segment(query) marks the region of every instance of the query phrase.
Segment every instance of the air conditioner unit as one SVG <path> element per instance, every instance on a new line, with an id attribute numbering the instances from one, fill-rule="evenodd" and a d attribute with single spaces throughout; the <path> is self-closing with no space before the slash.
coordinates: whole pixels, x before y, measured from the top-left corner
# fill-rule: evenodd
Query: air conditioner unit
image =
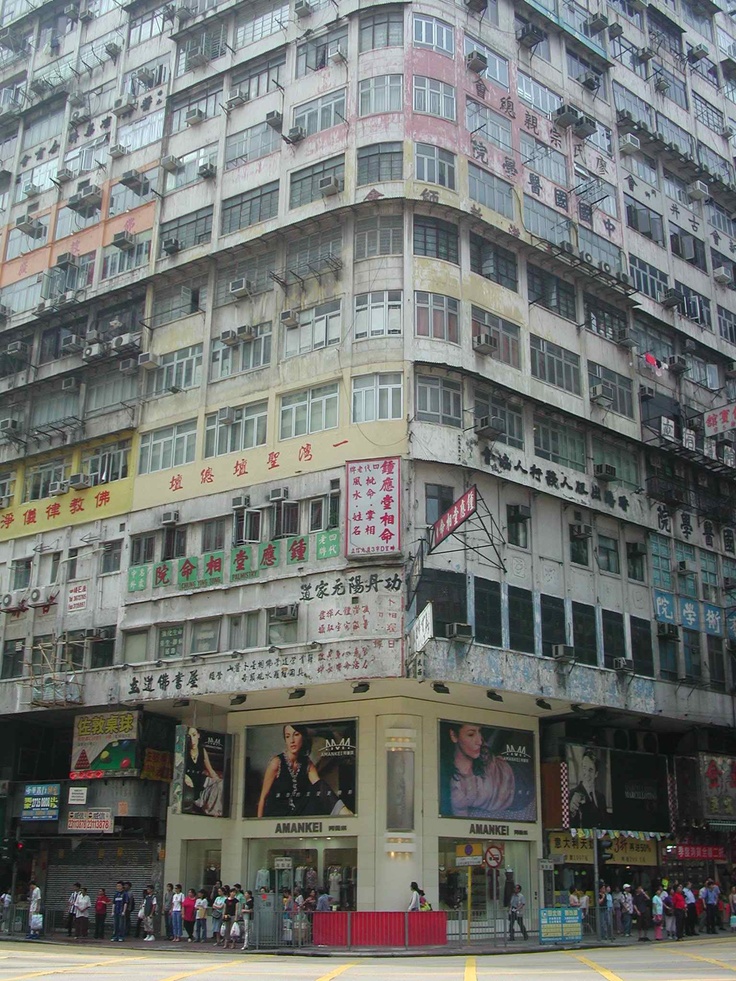
<path id="1" fill-rule="evenodd" d="M 708 57 L 709 53 L 709 50 L 707 46 L 703 44 L 698 44 L 691 48 L 687 55 L 689 63 L 696 63 L 701 60 Z"/>
<path id="2" fill-rule="evenodd" d="M 284 487 L 272 488 L 269 492 L 268 500 L 272 503 L 287 500 L 289 496 L 289 489 L 285 485 Z"/>
<path id="3" fill-rule="evenodd" d="M 288 605 L 275 607 L 271 614 L 271 619 L 284 622 L 297 620 L 298 616 L 298 608 L 297 604 L 290 604 Z"/>
<path id="4" fill-rule="evenodd" d="M 104 49 L 107 54 L 111 59 L 115 60 L 121 52 L 121 47 L 115 41 L 110 41 L 104 44 Z"/>
<path id="5" fill-rule="evenodd" d="M 481 438 L 494 439 L 498 436 L 506 433 L 506 426 L 503 418 L 486 416 L 476 419 L 474 427 L 474 431 L 477 436 Z"/>
<path id="6" fill-rule="evenodd" d="M 731 140 L 736 134 L 736 128 L 731 125 L 725 125 L 721 132 L 721 136 L 727 140 Z"/>
<path id="7" fill-rule="evenodd" d="M 6 509 L 10 506 L 11 500 L 10 496 L 0 497 L 0 510 Z"/>
<path id="8" fill-rule="evenodd" d="M 327 51 L 327 60 L 333 63 L 342 62 L 346 61 L 343 42 L 339 40 L 328 42 Z"/>
<path id="9" fill-rule="evenodd" d="M 578 109 L 571 105 L 564 104 L 555 111 L 554 117 L 555 121 L 559 126 L 568 127 L 577 123 L 581 115 Z"/>
<path id="10" fill-rule="evenodd" d="M 135 237 L 133 233 L 127 230 L 123 230 L 114 234 L 113 236 L 112 245 L 117 248 L 123 251 L 129 251 L 135 249 Z"/>
<path id="11" fill-rule="evenodd" d="M 20 428 L 20 421 L 11 417 L 6 417 L 4 418 L 0 418 L 0 433 L 12 433 L 17 432 Z"/>
<path id="12" fill-rule="evenodd" d="M 634 661 L 624 657 L 617 657 L 613 659 L 613 665 L 615 672 L 623 674 L 634 674 L 635 672 Z"/>
<path id="13" fill-rule="evenodd" d="M 41 193 L 41 187 L 33 182 L 27 182 L 23 184 L 22 191 L 23 195 L 27 198 L 37 196 Z"/>
<path id="14" fill-rule="evenodd" d="M 623 155 L 631 155 L 641 150 L 641 141 L 633 134 L 629 133 L 622 135 L 619 139 L 619 152 Z"/>
<path id="15" fill-rule="evenodd" d="M 58 254 L 55 264 L 57 268 L 63 269 L 76 268 L 78 264 L 77 257 L 72 253 L 68 252 Z"/>
<path id="16" fill-rule="evenodd" d="M 88 109 L 84 108 L 82 109 L 78 109 L 71 112 L 69 121 L 70 125 L 76 127 L 90 122 L 92 117 L 91 113 Z"/>
<path id="17" fill-rule="evenodd" d="M 69 487 L 73 489 L 83 489 L 88 488 L 93 485 L 90 476 L 86 473 L 75 473 L 70 476 L 69 481 Z"/>
<path id="18" fill-rule="evenodd" d="M 9 356 L 17 358 L 28 358 L 30 353 L 29 345 L 22 341 L 13 341 L 7 344 L 6 353 Z"/>
<path id="19" fill-rule="evenodd" d="M 325 177 L 320 179 L 318 185 L 320 193 L 324 197 L 333 196 L 340 192 L 340 181 L 335 177 Z"/>
<path id="20" fill-rule="evenodd" d="M 185 124 L 188 126 L 194 126 L 203 122 L 206 118 L 205 112 L 199 108 L 192 108 L 187 111 L 185 117 Z"/>
<path id="21" fill-rule="evenodd" d="M 646 542 L 627 542 L 627 550 L 630 555 L 637 556 L 646 556 L 648 551 Z"/>
<path id="22" fill-rule="evenodd" d="M 736 590 L 736 578 L 728 577 L 723 577 L 723 589 L 728 592 Z"/>
<path id="23" fill-rule="evenodd" d="M 254 291 L 254 283 L 250 280 L 244 278 L 240 278 L 229 282 L 229 294 L 235 297 L 248 297 L 252 295 Z"/>
<path id="24" fill-rule="evenodd" d="M 509 505 L 507 509 L 507 521 L 513 524 L 526 522 L 531 519 L 531 507 L 524 505 Z"/>
<path id="25" fill-rule="evenodd" d="M 722 285 L 731 285 L 732 281 L 732 276 L 731 271 L 728 267 L 720 266 L 713 270 L 713 278 L 716 283 Z"/>
<path id="26" fill-rule="evenodd" d="M 115 627 L 110 626 L 108 627 L 101 627 L 97 628 L 95 635 L 95 639 L 101 640 L 109 640 L 115 638 Z"/>
<path id="27" fill-rule="evenodd" d="M 663 94 L 669 91 L 670 87 L 670 83 L 668 79 L 662 75 L 658 75 L 655 81 L 655 90 L 658 92 Z"/>
<path id="28" fill-rule="evenodd" d="M 679 576 L 688 577 L 697 575 L 698 571 L 697 567 L 694 563 L 687 560 L 682 560 L 677 562 L 674 570 Z"/>
<path id="29" fill-rule="evenodd" d="M 157 355 L 149 352 L 145 352 L 138 355 L 138 366 L 146 370 L 153 370 L 159 367 L 159 360 Z"/>
<path id="30" fill-rule="evenodd" d="M 203 163 L 198 168 L 197 172 L 199 177 L 204 180 L 215 179 L 217 171 L 216 165 L 209 163 Z"/>
<path id="31" fill-rule="evenodd" d="M 76 21 L 79 15 L 79 10 L 77 4 L 67 4 L 64 8 L 64 14 L 69 20 Z"/>
<path id="32" fill-rule="evenodd" d="M 659 296 L 659 302 L 666 308 L 673 308 L 682 304 L 684 297 L 681 291 L 673 288 L 670 288 L 663 291 Z"/>
<path id="33" fill-rule="evenodd" d="M 579 118 L 578 122 L 573 127 L 573 134 L 579 138 L 583 139 L 596 133 L 597 131 L 597 122 L 592 117 L 584 116 Z"/>
<path id="34" fill-rule="evenodd" d="M 599 75 L 592 71 L 585 71 L 577 80 L 586 89 L 593 92 L 597 92 L 600 87 L 601 81 Z"/>
<path id="35" fill-rule="evenodd" d="M 282 326 L 289 327 L 296 327 L 299 323 L 299 311 L 294 309 L 288 309 L 282 311 L 280 315 L 280 322 Z"/>
<path id="36" fill-rule="evenodd" d="M 66 183 L 72 181 L 77 176 L 74 170 L 67 167 L 62 167 L 57 170 L 56 177 L 56 181 L 59 183 Z"/>
<path id="37" fill-rule="evenodd" d="M 466 67 L 471 71 L 477 74 L 480 74 L 488 69 L 488 60 L 485 54 L 477 50 L 473 50 L 466 55 Z"/>
<path id="38" fill-rule="evenodd" d="M 173 526 L 179 523 L 179 510 L 169 510 L 163 512 L 161 519 L 161 524 L 164 526 Z"/>
<path id="39" fill-rule="evenodd" d="M 161 161 L 161 165 L 164 170 L 169 173 L 176 173 L 181 169 L 182 165 L 180 159 L 173 155 L 165 155 Z"/>
<path id="40" fill-rule="evenodd" d="M 14 227 L 18 230 L 34 239 L 40 237 L 44 230 L 44 226 L 36 219 L 29 214 L 18 217 Z"/>
<path id="41" fill-rule="evenodd" d="M 297 17 L 300 18 L 308 16 L 312 13 L 312 7 L 308 0 L 296 0 L 294 11 Z"/>
<path id="42" fill-rule="evenodd" d="M 528 49 L 532 49 L 545 40 L 547 36 L 545 32 L 536 25 L 531 23 L 523 26 L 516 34 L 516 39 L 520 46 Z"/>
<path id="43" fill-rule="evenodd" d="M 109 154 L 112 159 L 120 159 L 127 155 L 128 149 L 125 145 L 121 144 L 113 144 L 109 149 Z"/>
<path id="44" fill-rule="evenodd" d="M 81 4 L 79 12 L 79 20 L 83 23 L 87 23 L 95 19 L 96 14 L 95 11 L 86 6 L 86 4 Z"/>
<path id="45" fill-rule="evenodd" d="M 601 33 L 608 28 L 609 24 L 608 17 L 600 12 L 592 15 L 584 22 L 584 30 L 587 36 L 594 36 Z"/>
<path id="46" fill-rule="evenodd" d="M 137 358 L 133 357 L 134 358 L 126 358 L 120 361 L 118 367 L 121 374 L 135 374 L 138 370 L 138 363 Z"/>
<path id="47" fill-rule="evenodd" d="M 68 290 L 58 294 L 51 301 L 58 307 L 62 307 L 77 302 L 77 295 L 75 290 Z"/>
<path id="48" fill-rule="evenodd" d="M 139 347 L 140 335 L 129 332 L 126 332 L 114 338 L 111 342 L 111 346 L 113 350 L 120 352 L 130 347 Z"/>
<path id="49" fill-rule="evenodd" d="M 100 330 L 94 329 L 89 329 L 86 334 L 86 343 L 91 344 L 101 342 L 103 338 Z"/>
<path id="50" fill-rule="evenodd" d="M 233 407 L 227 406 L 220 408 L 217 412 L 217 421 L 218 425 L 228 426 L 233 424 L 235 420 L 235 411 Z"/>
<path id="51" fill-rule="evenodd" d="M 559 662 L 568 663 L 575 660 L 575 649 L 573 646 L 561 644 L 552 645 L 552 658 Z"/>
<path id="52" fill-rule="evenodd" d="M 603 481 L 616 480 L 617 476 L 617 468 L 609 464 L 594 464 L 594 475 L 596 479 Z"/>
<path id="53" fill-rule="evenodd" d="M 637 51 L 637 57 L 640 62 L 647 62 L 651 60 L 655 57 L 655 52 L 653 48 L 649 47 L 643 47 Z"/>
<path id="54" fill-rule="evenodd" d="M 82 359 L 87 362 L 97 360 L 105 356 L 106 352 L 106 344 L 99 342 L 88 345 L 88 346 L 84 348 L 82 355 Z"/>
<path id="55" fill-rule="evenodd" d="M 242 494 L 234 497 L 232 499 L 231 505 L 233 510 L 245 509 L 250 507 L 251 499 L 249 494 Z"/>
<path id="56" fill-rule="evenodd" d="M 675 640 L 679 638 L 679 631 L 677 626 L 671 623 L 657 622 L 657 637 Z"/>
<path id="57" fill-rule="evenodd" d="M 146 178 L 137 170 L 131 169 L 123 173 L 120 179 L 119 183 L 124 186 L 133 191 L 136 195 L 140 195 L 146 191 L 148 182 Z"/>
<path id="58" fill-rule="evenodd" d="M 147 86 L 154 86 L 156 79 L 156 74 L 154 70 L 146 67 L 141 67 L 135 70 L 135 79 L 139 82 Z"/>
<path id="59" fill-rule="evenodd" d="M 133 111 L 137 106 L 135 97 L 131 94 L 127 94 L 117 99 L 113 102 L 112 113 L 118 117 L 123 116 Z"/>
<path id="60" fill-rule="evenodd" d="M 221 333 L 219 338 L 222 343 L 228 346 L 237 346 L 240 341 L 236 330 L 229 329 L 231 330 L 226 330 Z"/>
<path id="61" fill-rule="evenodd" d="M 162 248 L 165 253 L 169 255 L 174 255 L 180 251 L 181 251 L 181 244 L 179 240 L 174 238 L 164 240 Z"/>
<path id="62" fill-rule="evenodd" d="M 208 63 L 209 59 L 205 51 L 199 47 L 195 47 L 186 52 L 186 68 L 189 70 L 205 66 Z"/>
<path id="63" fill-rule="evenodd" d="M 480 15 L 486 12 L 487 6 L 487 0 L 465 0 L 465 8 L 472 12 Z"/>
<path id="64" fill-rule="evenodd" d="M 301 126 L 294 126 L 288 131 L 287 140 L 291 145 L 298 144 L 306 138 L 306 130 Z"/>
<path id="65" fill-rule="evenodd" d="M 632 349 L 637 345 L 637 340 L 631 332 L 628 327 L 621 327 L 616 334 L 616 343 L 623 348 Z"/>
<path id="66" fill-rule="evenodd" d="M 69 486 L 67 481 L 56 481 L 50 483 L 48 493 L 49 496 L 60 496 L 68 492 Z"/>
<path id="67" fill-rule="evenodd" d="M 590 386 L 589 396 L 592 403 L 602 406 L 607 407 L 612 404 L 614 395 L 612 386 L 608 383 L 601 383 Z"/>
<path id="68" fill-rule="evenodd" d="M 446 634 L 447 638 L 452 640 L 471 641 L 473 638 L 473 633 L 471 625 L 464 623 L 448 623 L 446 629 Z"/>
<path id="69" fill-rule="evenodd" d="M 246 104 L 249 100 L 249 96 L 245 93 L 238 90 L 234 90 L 226 102 L 226 107 L 228 111 Z"/>
<path id="70" fill-rule="evenodd" d="M 701 180 L 697 180 L 687 186 L 687 193 L 690 200 L 697 201 L 701 201 L 708 198 L 710 196 L 708 184 Z"/>
<path id="71" fill-rule="evenodd" d="M 688 369 L 688 364 L 685 358 L 679 355 L 668 357 L 667 362 L 669 370 L 675 374 L 684 374 Z"/>
<path id="72" fill-rule="evenodd" d="M 593 534 L 593 529 L 591 525 L 578 523 L 580 524 L 574 524 L 570 526 L 570 531 L 571 537 L 575 540 L 591 539 Z"/>
<path id="73" fill-rule="evenodd" d="M 473 348 L 476 353 L 491 356 L 495 355 L 498 351 L 498 338 L 492 334 L 486 333 L 482 333 L 473 338 Z"/>
<path id="74" fill-rule="evenodd" d="M 72 354 L 83 350 L 85 345 L 83 339 L 76 335 L 68 335 L 62 339 L 60 349 L 62 354 Z M 74 378 L 65 378 L 62 382 L 62 390 L 75 390 L 77 386 L 77 380 Z"/>
<path id="75" fill-rule="evenodd" d="M 252 327 L 246 324 L 237 328 L 237 333 L 238 337 L 241 342 L 250 342 L 254 340 L 256 335 Z"/>
<path id="76" fill-rule="evenodd" d="M 275 109 L 266 114 L 265 122 L 269 126 L 277 131 L 281 131 L 283 124 L 283 114 Z"/>

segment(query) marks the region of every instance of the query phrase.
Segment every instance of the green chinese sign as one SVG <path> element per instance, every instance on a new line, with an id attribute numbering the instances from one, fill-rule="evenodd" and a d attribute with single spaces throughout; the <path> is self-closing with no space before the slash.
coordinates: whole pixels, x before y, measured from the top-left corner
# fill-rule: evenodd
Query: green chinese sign
<path id="1" fill-rule="evenodd" d="M 338 529 L 332 529 L 332 530 L 321 532 L 315 536 L 316 542 L 316 558 L 320 560 L 340 557 L 341 553 L 340 533 Z"/>
<path id="2" fill-rule="evenodd" d="M 148 566 L 131 566 L 128 570 L 128 591 L 132 592 L 146 590 L 148 583 Z"/>
<path id="3" fill-rule="evenodd" d="M 295 536 L 288 539 L 286 548 L 287 560 L 287 564 L 291 565 L 296 564 L 301 564 L 307 562 L 309 557 L 309 541 L 308 537 L 302 536 Z"/>
<path id="4" fill-rule="evenodd" d="M 176 625 L 168 627 L 160 628 L 158 636 L 158 655 L 163 658 L 183 656 L 184 625 Z"/>
<path id="5" fill-rule="evenodd" d="M 258 570 L 254 569 L 253 560 L 253 547 L 249 545 L 243 545 L 232 549 L 230 555 L 230 582 L 238 582 L 258 575 Z"/>

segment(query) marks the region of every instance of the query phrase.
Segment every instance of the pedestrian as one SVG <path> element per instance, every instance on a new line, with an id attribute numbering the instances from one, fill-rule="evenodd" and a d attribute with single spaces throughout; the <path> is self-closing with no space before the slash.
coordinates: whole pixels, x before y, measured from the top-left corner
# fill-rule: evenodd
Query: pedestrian
<path id="1" fill-rule="evenodd" d="M 193 888 L 188 890 L 187 894 L 182 903 L 182 916 L 184 928 L 186 932 L 188 942 L 193 942 L 194 931 L 196 916 L 196 904 L 197 896 L 196 892 Z"/>
<path id="2" fill-rule="evenodd" d="M 213 938 L 215 945 L 219 944 L 223 922 L 222 922 L 225 903 L 226 898 L 225 894 L 225 890 L 223 886 L 219 886 L 212 906 Z"/>
<path id="3" fill-rule="evenodd" d="M 237 891 L 233 886 L 230 891 L 225 901 L 223 912 L 222 945 L 226 948 L 229 946 L 234 949 L 234 943 L 231 937 L 234 925 L 237 921 L 239 915 L 240 905 L 237 898 Z"/>
<path id="4" fill-rule="evenodd" d="M 156 898 L 153 885 L 149 884 L 144 891 L 141 908 L 143 928 L 145 933 L 144 942 L 152 942 L 155 940 L 154 929 L 154 917 L 157 911 L 157 898 Z"/>
<path id="5" fill-rule="evenodd" d="M 654 926 L 654 937 L 655 941 L 660 941 L 663 939 L 662 930 L 662 926 L 664 919 L 664 909 L 663 894 L 664 890 L 660 886 L 655 892 L 652 898 L 652 919 Z"/>
<path id="6" fill-rule="evenodd" d="M 411 894 L 410 903 L 408 909 L 409 912 L 420 910 L 420 889 L 418 885 L 415 881 L 412 881 L 410 885 Z"/>
<path id="7" fill-rule="evenodd" d="M 623 892 L 617 885 L 614 893 L 612 893 L 613 903 L 614 929 L 615 935 L 621 935 L 623 932 L 622 922 L 623 900 Z"/>
<path id="8" fill-rule="evenodd" d="M 697 922 L 696 899 L 692 889 L 692 882 L 688 880 L 684 887 L 683 892 L 686 904 L 686 935 L 691 936 L 695 936 L 697 932 L 696 929 Z"/>
<path id="9" fill-rule="evenodd" d="M 622 929 L 624 937 L 631 937 L 631 930 L 634 908 L 630 884 L 624 884 L 623 888 L 622 909 Z"/>
<path id="10" fill-rule="evenodd" d="M 71 938 L 75 928 L 76 908 L 76 902 L 79 891 L 81 887 L 80 883 L 74 883 L 72 891 L 69 896 L 67 903 L 67 936 Z"/>
<path id="11" fill-rule="evenodd" d="M 662 888 L 662 900 L 665 926 L 667 939 L 675 940 L 675 909 L 672 898 L 671 893 Z"/>
<path id="12" fill-rule="evenodd" d="M 326 912 L 331 911 L 330 899 L 329 895 L 325 889 L 321 889 L 320 888 L 316 906 L 316 911 L 321 912 Z"/>
<path id="13" fill-rule="evenodd" d="M 0 902 L 2 917 L 2 930 L 6 933 L 10 934 L 11 926 L 13 898 L 9 887 L 0 896 Z"/>
<path id="14" fill-rule="evenodd" d="M 650 938 L 647 936 L 650 920 L 650 898 L 641 885 L 638 885 L 633 899 L 633 903 L 637 918 L 638 938 L 639 942 L 649 942 Z"/>
<path id="15" fill-rule="evenodd" d="M 210 907 L 214 906 L 215 901 L 219 895 L 219 890 L 223 888 L 223 884 L 221 880 L 218 879 L 213 886 L 208 898 Z"/>
<path id="16" fill-rule="evenodd" d="M 116 883 L 116 890 L 113 897 L 113 934 L 111 938 L 111 942 L 123 942 L 125 938 L 125 932 L 127 908 L 127 895 L 124 884 L 121 880 Z"/>
<path id="17" fill-rule="evenodd" d="M 181 884 L 176 884 L 172 896 L 172 903 L 171 910 L 172 924 L 173 942 L 180 942 L 182 937 L 182 911 L 184 896 Z"/>
<path id="18" fill-rule="evenodd" d="M 198 897 L 195 902 L 195 927 L 196 933 L 195 942 L 207 942 L 207 910 L 209 905 L 206 891 L 203 889 L 199 891 Z"/>
<path id="19" fill-rule="evenodd" d="M 717 914 L 720 889 L 713 879 L 707 879 L 705 886 L 705 893 L 704 898 L 706 918 L 706 932 L 709 934 L 717 934 Z"/>
<path id="20" fill-rule="evenodd" d="M 599 935 L 602 940 L 611 939 L 611 922 L 608 905 L 608 895 L 605 884 L 600 883 L 597 903 L 597 907 L 599 919 Z"/>
<path id="21" fill-rule="evenodd" d="M 525 899 L 523 895 L 521 884 L 516 884 L 509 905 L 509 940 L 514 941 L 514 926 L 518 925 L 524 940 L 528 940 L 528 934 L 525 926 L 523 922 L 523 918 L 525 907 Z"/>
<path id="22" fill-rule="evenodd" d="M 41 911 L 41 892 L 36 881 L 32 879 L 29 883 L 29 892 L 28 896 L 29 904 L 28 912 L 29 918 L 29 932 L 26 938 L 32 940 L 39 939 L 43 925 L 43 921 Z"/>
<path id="23" fill-rule="evenodd" d="M 95 903 L 95 928 L 94 939 L 104 939 L 107 908 L 110 901 L 104 888 L 100 888 Z"/>
<path id="24" fill-rule="evenodd" d="M 174 888 L 173 883 L 168 883 L 164 892 L 163 899 L 163 908 L 167 941 L 168 939 L 170 942 L 173 938 L 173 934 L 171 922 L 171 905 Z"/>
<path id="25" fill-rule="evenodd" d="M 125 931 L 125 935 L 129 936 L 131 932 L 131 918 L 136 906 L 132 885 L 131 881 L 127 881 L 124 883 L 126 894 Z"/>
<path id="26" fill-rule="evenodd" d="M 606 910 L 606 916 L 608 923 L 607 923 L 610 941 L 614 942 L 613 925 L 613 917 L 614 907 L 612 891 L 610 886 L 605 886 Z"/>
<path id="27" fill-rule="evenodd" d="M 686 914 L 687 906 L 682 884 L 678 883 L 675 888 L 672 894 L 672 900 L 674 908 L 675 922 L 675 929 L 676 939 L 679 941 L 683 940 L 685 930 Z"/>
<path id="28" fill-rule="evenodd" d="M 91 900 L 85 887 L 81 887 L 77 894 L 75 905 L 75 938 L 78 940 L 86 940 L 88 936 L 89 918 L 89 910 L 91 906 Z"/>
<path id="29" fill-rule="evenodd" d="M 580 908 L 580 899 L 578 895 L 577 891 L 574 887 L 569 890 L 568 899 L 568 904 L 570 908 Z"/>
<path id="30" fill-rule="evenodd" d="M 246 890 L 244 894 L 244 899 L 242 904 L 243 928 L 242 940 L 243 938 L 242 950 L 248 949 L 249 944 L 250 930 L 254 907 L 254 901 L 253 894 L 250 890 Z"/>

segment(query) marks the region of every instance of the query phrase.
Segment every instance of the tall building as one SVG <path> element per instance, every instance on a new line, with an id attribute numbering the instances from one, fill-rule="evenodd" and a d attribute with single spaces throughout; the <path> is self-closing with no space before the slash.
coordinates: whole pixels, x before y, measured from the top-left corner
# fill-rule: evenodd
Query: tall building
<path id="1" fill-rule="evenodd" d="M 522 882 L 532 907 L 563 897 L 570 886 L 728 872 L 736 810 L 732 652 L 735 648 L 736 208 L 736 25 L 715 0 L 620 0 L 587 8 L 572 0 L 187 2 L 3 0 L 0 39 L 0 202 L 3 207 L 0 364 L 0 773 L 7 781 L 6 833 L 18 833 L 52 904 L 84 873 L 90 887 L 114 882 L 123 866 L 138 883 L 240 881 L 251 887 L 324 886 L 342 908 L 405 908 L 410 880 L 421 881 L 435 906 L 463 901 L 469 874 L 479 916 L 502 908 L 512 881 Z"/>

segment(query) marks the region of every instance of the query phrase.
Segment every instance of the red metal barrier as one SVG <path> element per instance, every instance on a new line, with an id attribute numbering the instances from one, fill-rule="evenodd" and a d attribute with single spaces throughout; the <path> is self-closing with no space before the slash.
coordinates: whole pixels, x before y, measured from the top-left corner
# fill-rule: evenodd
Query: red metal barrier
<path id="1" fill-rule="evenodd" d="M 447 945 L 447 917 L 444 911 L 418 912 L 413 913 L 362 911 L 358 912 L 315 912 L 312 916 L 312 937 L 315 945 L 334 947 L 359 946 L 386 947 L 424 946 Z"/>
<path id="2" fill-rule="evenodd" d="M 405 947 L 405 914 L 397 912 L 387 912 L 365 911 L 352 913 L 351 930 L 351 945 L 356 946 L 370 946 Z"/>
<path id="3" fill-rule="evenodd" d="M 314 944 L 333 947 L 346 947 L 348 943 L 348 918 L 350 914 L 346 912 L 313 912 L 312 917 L 312 934 Z"/>
<path id="4" fill-rule="evenodd" d="M 408 918 L 408 946 L 414 946 L 447 945 L 447 917 L 445 911 L 425 911 L 423 912 L 407 914 Z"/>

